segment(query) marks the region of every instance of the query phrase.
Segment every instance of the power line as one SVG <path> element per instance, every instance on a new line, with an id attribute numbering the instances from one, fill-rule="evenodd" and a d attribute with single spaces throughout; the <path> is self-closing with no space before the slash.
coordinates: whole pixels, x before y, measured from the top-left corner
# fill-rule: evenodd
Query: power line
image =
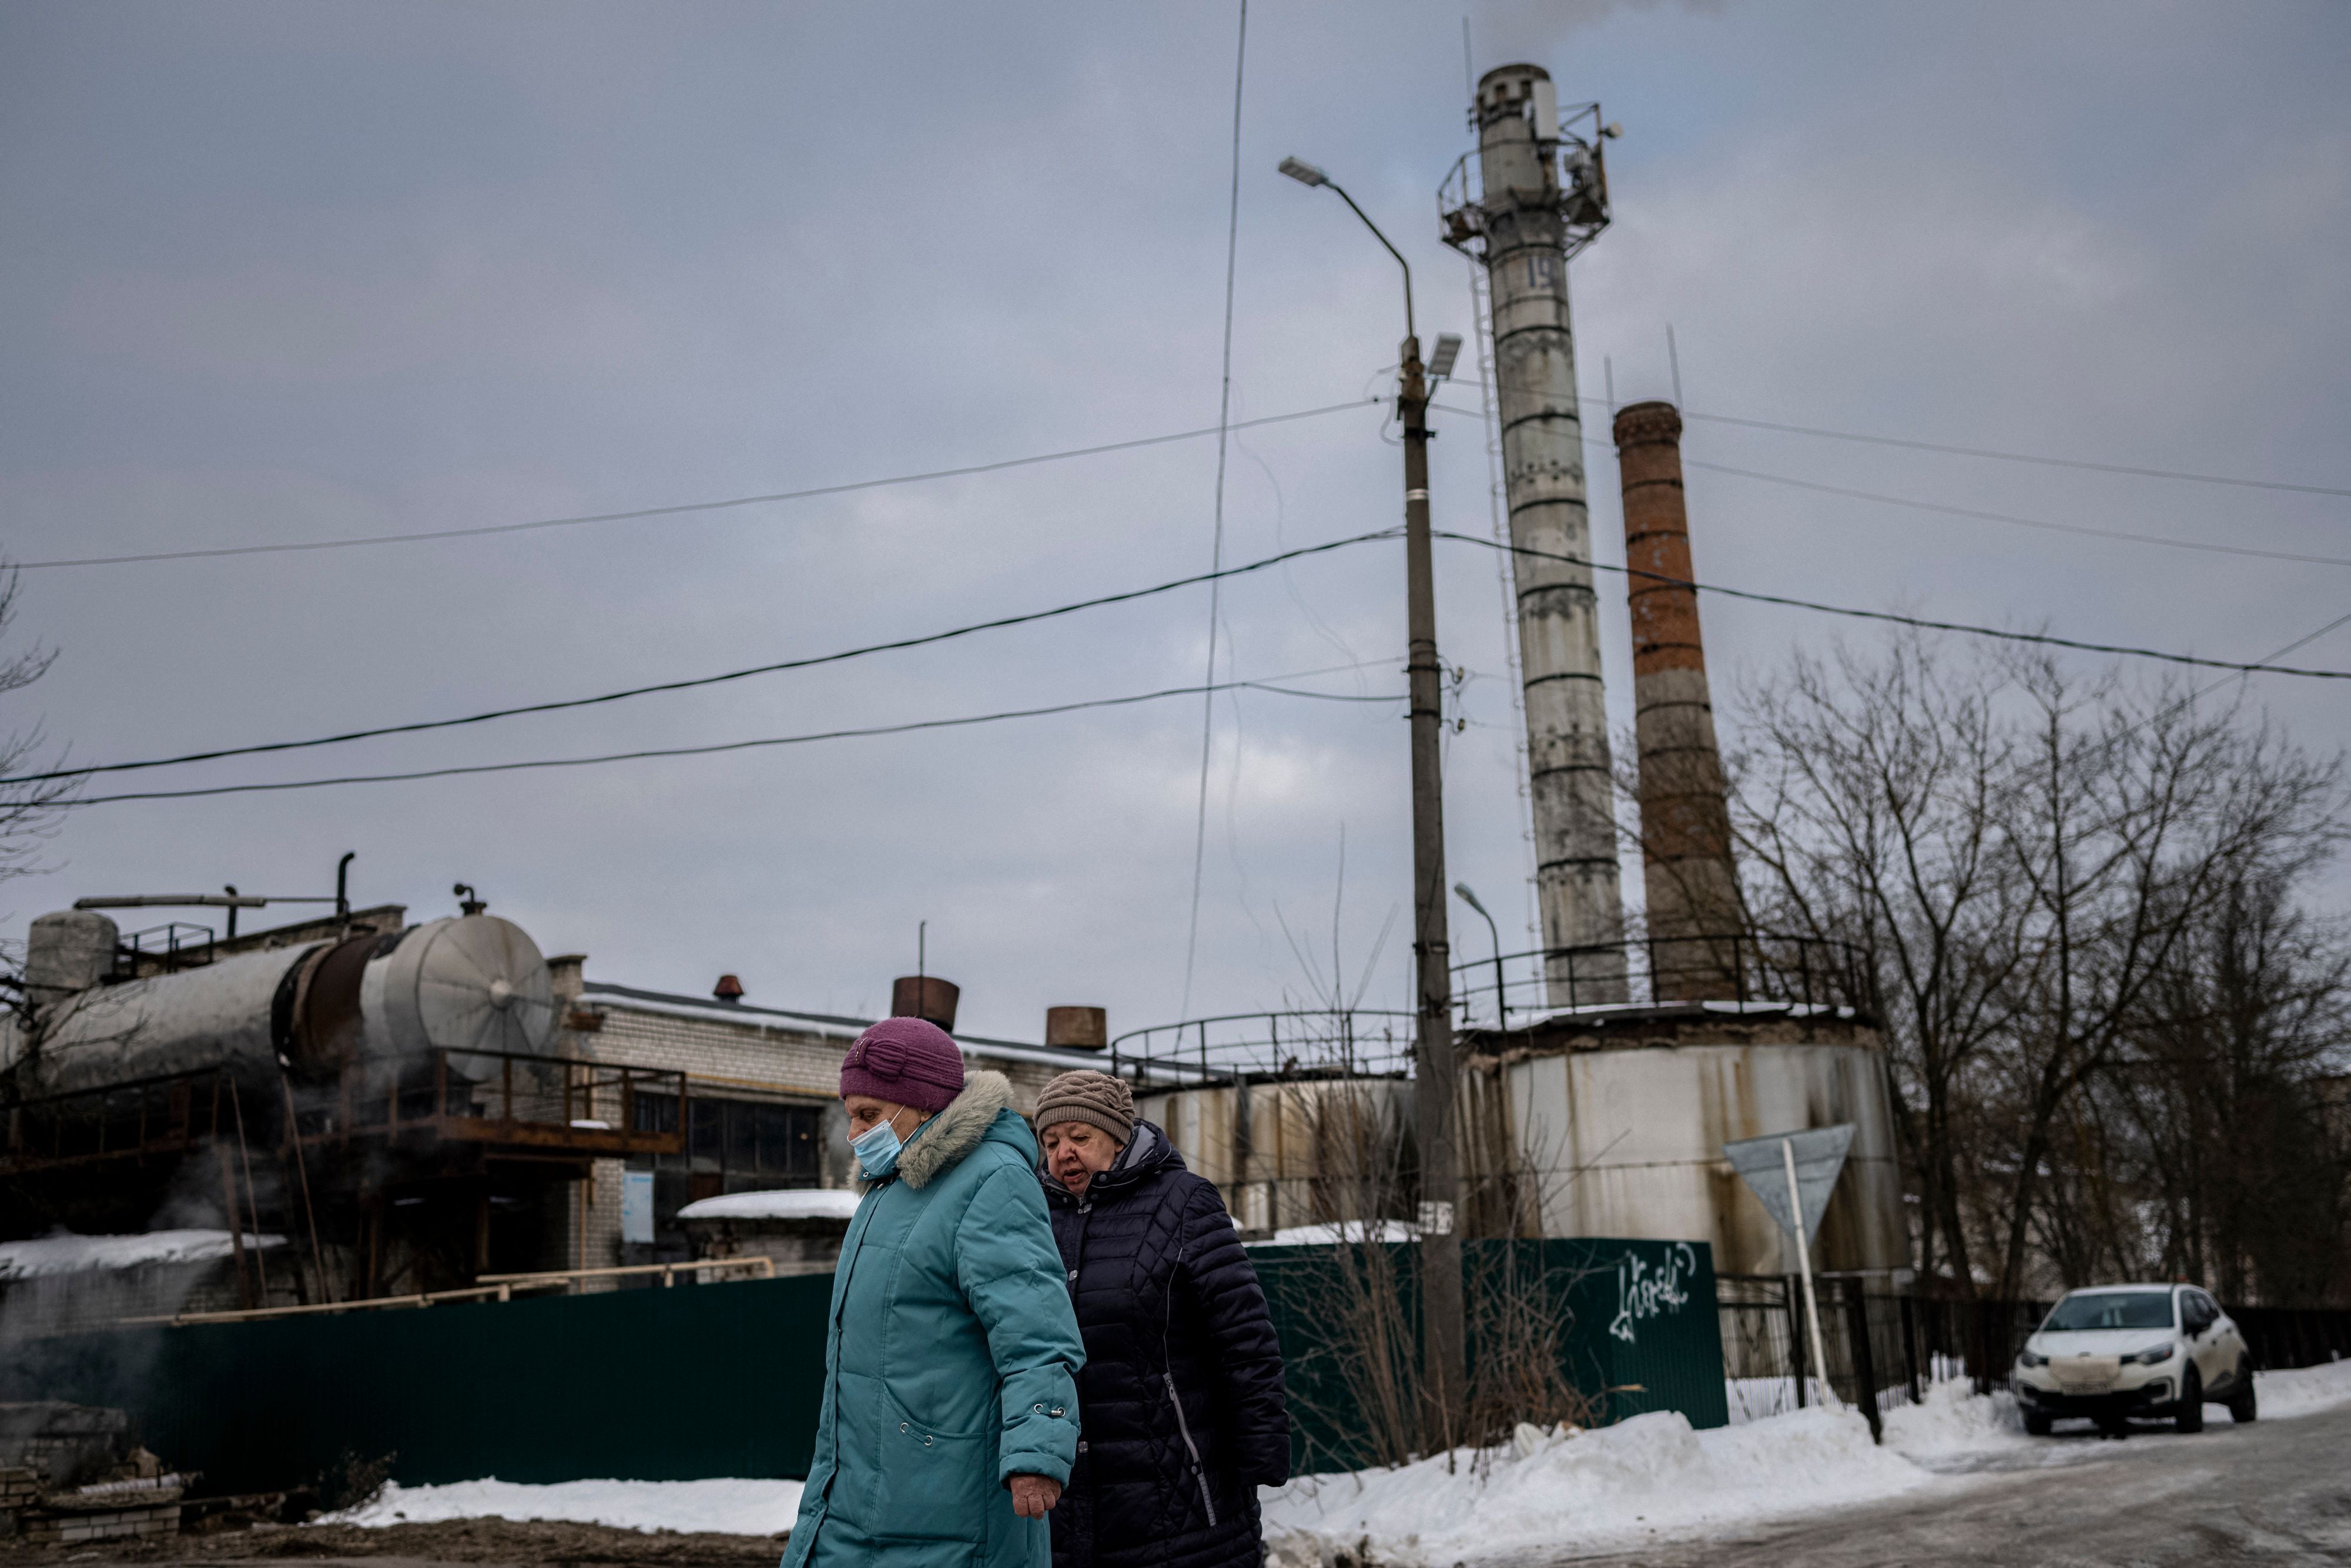
<path id="1" fill-rule="evenodd" d="M 354 784 L 398 782 L 515 771 L 585 767 L 622 761 L 706 755 L 840 739 L 896 735 L 1136 705 L 1217 691 L 1251 689 L 1289 696 L 1344 703 L 1392 703 L 1404 700 L 1403 695 L 1359 695 L 1303 691 L 1259 681 L 1231 681 L 1207 686 L 1196 685 L 987 714 L 688 747 L 644 749 L 593 756 L 459 766 L 392 773 L 164 790 L 130 792 L 81 798 L 68 804 L 82 806 L 125 801 L 181 799 L 292 790 Z"/>
<path id="2" fill-rule="evenodd" d="M 1684 465 L 1689 467 L 1830 495 L 1980 520 L 1985 520 L 2050 531 L 2163 546 L 2176 549 L 2302 563 L 2351 567 L 2351 559 L 2182 539 L 2147 534 L 2037 519 L 1894 496 L 1774 475 L 1685 457 Z"/>
<path id="3" fill-rule="evenodd" d="M 2334 497 L 2351 497 L 2351 489 L 2104 463 L 2087 460 L 2018 453 L 1878 435 L 1717 414 L 1683 412 L 1682 418 L 1792 434 L 2032 465 L 2224 486 Z"/>
<path id="4" fill-rule="evenodd" d="M 1235 85 L 1232 118 L 1230 187 L 1222 339 L 1222 365 L 1212 544 L 1212 570 L 1220 570 L 1232 385 L 1231 371 L 1236 279 L 1242 114 L 1247 39 L 1247 0 L 1239 0 Z M 1216 694 L 1211 690 L 1203 699 L 1202 741 L 1195 847 L 1181 1016 L 1188 1016 L 1190 990 L 1194 975 L 1205 860 L 1205 834 Z M 1217 585 L 1212 585 L 1209 608 L 1206 681 L 1214 684 L 1220 599 Z"/>
<path id="5" fill-rule="evenodd" d="M 1396 536 L 1394 528 L 1297 549 L 1232 568 L 1039 611 L 822 654 L 579 697 L 505 707 L 461 716 L 374 727 L 298 740 L 237 747 L 137 761 L 99 765 L 0 779 L 0 786 L 174 766 L 231 758 L 310 748 L 378 737 L 469 726 L 509 717 L 602 705 L 643 695 L 693 689 L 765 674 L 828 664 L 874 653 L 933 644 L 984 632 L 1061 617 L 1081 611 L 1147 598 L 1193 585 L 1253 573 L 1291 560 Z"/>
<path id="6" fill-rule="evenodd" d="M 2335 497 L 2351 497 L 2351 489 L 2109 464 L 2089 460 L 2022 454 L 1682 410 L 1677 411 L 1684 420 L 1722 423 L 1783 433 L 2041 465 L 2235 486 Z M 1632 405 L 1579 393 L 1579 402 L 1613 410 Z M 1430 408 L 1469 418 L 1482 417 L 1475 411 L 1432 403 Z M 1610 444 L 1600 436 L 1587 434 L 1582 438 L 1588 444 L 1606 448 Z"/>
<path id="7" fill-rule="evenodd" d="M 1937 621 L 1897 613 L 1836 605 L 1671 578 L 1658 573 L 1498 542 L 1470 535 L 1442 531 L 1434 536 L 1517 554 L 1584 566 L 1593 570 L 1640 577 L 1652 581 L 1723 596 L 1841 616 L 2027 643 L 2147 659 L 2242 674 L 2279 674 L 2310 678 L 2351 680 L 2351 671 L 2305 669 L 2263 662 L 2242 663 L 2132 646 L 2099 643 L 2053 635 Z"/>
<path id="8" fill-rule="evenodd" d="M 94 567 L 254 555 L 292 553 L 501 535 L 590 524 L 672 517 L 806 499 L 992 472 L 1192 440 L 1219 434 L 1220 426 L 1208 427 L 955 467 L 793 490 L 708 501 L 476 527 L 318 540 L 224 547 L 16 563 L 16 570 Z M 1367 406 L 1383 400 L 1364 399 L 1241 422 L 1221 428 L 1249 428 L 1311 418 Z"/>

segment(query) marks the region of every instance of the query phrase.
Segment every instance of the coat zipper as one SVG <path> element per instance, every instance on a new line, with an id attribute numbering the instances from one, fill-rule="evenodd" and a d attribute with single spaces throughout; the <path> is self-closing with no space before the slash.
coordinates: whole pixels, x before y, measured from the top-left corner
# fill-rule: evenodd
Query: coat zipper
<path id="1" fill-rule="evenodd" d="M 1163 1377 L 1171 1400 L 1178 1426 L 1203 1501 L 1209 1525 L 1214 1528 L 1217 1521 L 1217 1512 L 1207 1483 L 1200 1456 L 1192 1437 L 1171 1370 L 1163 1371 Z"/>

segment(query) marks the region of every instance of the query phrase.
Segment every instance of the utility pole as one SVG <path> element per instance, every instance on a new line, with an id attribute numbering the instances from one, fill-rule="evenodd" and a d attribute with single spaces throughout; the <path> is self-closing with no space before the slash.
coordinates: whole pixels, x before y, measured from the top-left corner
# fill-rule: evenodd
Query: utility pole
<path id="1" fill-rule="evenodd" d="M 1437 644 L 1427 458 L 1429 382 L 1448 373 L 1461 340 L 1451 334 L 1440 337 L 1433 367 L 1423 367 L 1413 316 L 1409 265 L 1363 210 L 1321 170 L 1291 157 L 1280 164 L 1281 173 L 1338 194 L 1404 269 L 1406 333 L 1401 344 L 1396 407 L 1404 433 L 1405 540 L 1417 1028 L 1415 1096 L 1416 1137 L 1419 1160 L 1424 1452 L 1447 1450 L 1462 1436 L 1453 1421 L 1467 1384 L 1454 1114 L 1458 1072 L 1452 1028 L 1449 951 L 1443 840 L 1441 671 Z"/>

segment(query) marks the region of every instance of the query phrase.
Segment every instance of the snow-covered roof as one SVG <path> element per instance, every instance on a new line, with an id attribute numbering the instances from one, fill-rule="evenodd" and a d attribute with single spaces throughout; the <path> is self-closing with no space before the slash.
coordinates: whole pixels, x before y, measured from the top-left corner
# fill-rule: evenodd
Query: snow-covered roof
<path id="1" fill-rule="evenodd" d="M 233 1255 L 232 1233 L 219 1229 L 181 1228 L 133 1235 L 88 1236 L 62 1232 L 40 1239 L 0 1244 L 0 1281 L 86 1271 L 214 1261 Z M 243 1239 L 246 1248 L 266 1249 L 285 1245 L 285 1236 L 247 1234 Z"/>
<path id="2" fill-rule="evenodd" d="M 1406 1221 L 1393 1218 L 1371 1222 L 1359 1221 L 1316 1224 L 1277 1230 L 1272 1236 L 1248 1243 L 1254 1246 L 1322 1245 L 1352 1244 L 1368 1241 L 1389 1242 L 1407 1242 L 1418 1239 L 1418 1228 Z"/>
<path id="3" fill-rule="evenodd" d="M 583 1005 L 616 1007 L 636 1011 L 776 1030 L 851 1043 L 876 1020 L 729 1003 L 597 981 L 586 981 L 580 999 Z M 1027 1061 L 1067 1068 L 1098 1068 L 1107 1059 L 1104 1051 L 1058 1049 L 955 1032 L 956 1042 L 967 1056 L 994 1060 Z"/>
<path id="4" fill-rule="evenodd" d="M 848 1189 L 789 1189 L 731 1194 L 703 1199 L 688 1204 L 678 1211 L 679 1219 L 849 1219 L 858 1207 L 861 1194 Z"/>

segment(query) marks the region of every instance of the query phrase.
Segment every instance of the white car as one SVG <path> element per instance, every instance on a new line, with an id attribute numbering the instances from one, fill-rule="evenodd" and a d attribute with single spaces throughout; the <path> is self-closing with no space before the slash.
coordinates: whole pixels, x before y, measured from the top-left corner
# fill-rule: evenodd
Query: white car
<path id="1" fill-rule="evenodd" d="M 2026 1430 L 2045 1437 L 2059 1417 L 2088 1417 L 2109 1434 L 2121 1436 L 2130 1419 L 2170 1417 L 2182 1434 L 2201 1431 L 2205 1402 L 2224 1404 L 2238 1425 L 2256 1419 L 2256 1396 L 2251 1356 L 2237 1327 L 2209 1293 L 2191 1285 L 2108 1285 L 2071 1291 L 2054 1306 L 2021 1352 L 2011 1379 Z"/>

